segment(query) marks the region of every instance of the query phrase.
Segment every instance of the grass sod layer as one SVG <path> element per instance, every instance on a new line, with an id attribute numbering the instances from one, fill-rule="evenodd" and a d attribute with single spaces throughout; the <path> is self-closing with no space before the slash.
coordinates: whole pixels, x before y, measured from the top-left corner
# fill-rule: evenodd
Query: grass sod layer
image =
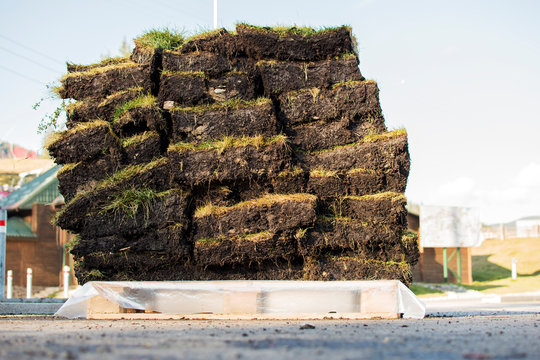
<path id="1" fill-rule="evenodd" d="M 298 240 L 300 253 L 305 256 L 328 253 L 326 252 L 349 250 L 367 257 L 383 261 L 400 261 L 404 260 L 404 252 L 402 240 L 402 235 L 403 229 L 394 227 L 394 228 L 382 225 L 359 221 L 351 218 L 331 216 L 319 216 L 315 225 L 306 229 L 302 236 L 297 236 Z"/>
<path id="2" fill-rule="evenodd" d="M 111 122 L 117 108 L 124 104 L 133 100 L 139 96 L 143 90 L 141 87 L 120 91 L 110 95 L 96 104 L 96 100 L 85 101 L 81 100 L 71 104 L 67 107 L 66 112 L 67 120 L 66 125 L 69 129 L 81 122 L 88 122 L 97 119 L 102 119 Z"/>
<path id="3" fill-rule="evenodd" d="M 234 71 L 227 73 L 221 77 L 214 79 L 207 79 L 208 87 L 208 92 L 209 98 L 216 102 L 226 101 L 231 99 L 250 100 L 255 99 L 257 95 L 255 82 L 251 76 L 244 72 Z"/>
<path id="4" fill-rule="evenodd" d="M 296 150 L 305 152 L 321 150 L 351 144 L 359 141 L 366 136 L 374 134 L 380 134 L 386 131 L 383 120 L 376 120 L 370 116 L 366 118 L 343 118 L 338 121 L 328 122 L 322 120 L 301 125 L 286 129 L 286 133 L 290 140 L 291 144 Z"/>
<path id="5" fill-rule="evenodd" d="M 58 91 L 61 98 L 72 98 L 78 100 L 93 98 L 103 98 L 123 90 L 141 87 L 145 93 L 152 90 L 151 69 L 147 66 L 142 66 L 134 62 L 128 62 L 97 67 L 86 71 L 69 73 L 61 79 L 62 86 Z"/>
<path id="6" fill-rule="evenodd" d="M 299 259 L 291 260 L 268 260 L 262 263 L 242 264 L 237 264 L 221 266 L 203 266 L 195 264 L 191 261 L 178 256 L 156 251 L 148 251 L 139 253 L 127 252 L 108 254 L 102 252 L 89 254 L 76 263 L 75 270 L 77 278 L 84 282 L 91 281 L 125 281 L 198 280 L 275 280 L 302 279 L 303 275 L 302 263 Z"/>
<path id="7" fill-rule="evenodd" d="M 119 140 L 110 127 L 110 123 L 100 120 L 96 120 L 88 123 L 81 123 L 71 129 L 55 134 L 47 140 L 45 146 L 58 165 L 61 164 L 75 163 L 92 159 L 97 157 L 102 154 L 113 151 L 119 147 Z"/>
<path id="8" fill-rule="evenodd" d="M 292 236 L 278 235 L 265 231 L 263 232 L 241 236 L 198 239 L 194 245 L 194 259 L 197 264 L 204 266 L 223 266 L 229 264 L 239 264 L 262 263 L 270 259 L 280 258 L 285 259 L 292 257 L 296 254 L 296 241 Z"/>
<path id="9" fill-rule="evenodd" d="M 310 28 L 294 27 L 290 28 L 276 27 L 261 27 L 244 24 L 237 24 L 236 29 L 238 36 L 238 50 L 250 57 L 256 59 L 264 59 L 269 58 L 281 60 L 290 60 L 311 61 L 329 59 L 345 53 L 351 53 L 356 51 L 356 42 L 352 35 L 350 28 L 345 26 L 340 27 L 317 30 Z"/>
<path id="10" fill-rule="evenodd" d="M 143 164 L 151 162 L 154 159 L 159 158 L 162 154 L 162 147 L 160 135 L 157 131 L 148 131 L 128 138 L 124 138 L 121 143 L 123 150 L 123 163 L 128 164 Z"/>
<path id="11" fill-rule="evenodd" d="M 408 177 L 410 162 L 408 150 L 407 134 L 402 130 L 397 130 L 388 133 L 369 135 L 354 143 L 322 150 L 307 152 L 297 152 L 299 159 L 306 167 L 311 168 L 321 167 L 329 171 L 335 171 L 344 172 L 351 169 L 362 169 L 378 171 L 385 173 L 398 173 Z"/>
<path id="12" fill-rule="evenodd" d="M 256 199 L 248 200 L 229 207 L 209 205 L 196 209 L 193 220 L 194 239 L 211 238 L 234 235 L 240 235 L 265 231 L 269 231 L 273 233 L 288 231 L 302 227 L 308 227 L 314 224 L 316 217 L 316 197 L 308 194 L 293 194 L 287 195 L 269 194 Z"/>
<path id="13" fill-rule="evenodd" d="M 164 115 L 158 106 L 148 105 L 137 106 L 129 107 L 122 111 L 120 111 L 121 108 L 117 109 L 111 125 L 115 132 L 124 138 L 140 134 L 147 131 L 155 131 L 159 133 L 166 132 L 168 128 L 166 122 Z"/>
<path id="14" fill-rule="evenodd" d="M 248 137 L 259 135 L 269 138 L 278 134 L 280 129 L 272 103 L 269 99 L 260 99 L 246 102 L 235 100 L 214 104 L 216 105 L 172 109 L 171 113 L 172 125 L 172 135 L 173 141 L 180 141 L 197 142 L 220 139 L 226 136 L 239 137 L 243 136 Z"/>
<path id="15" fill-rule="evenodd" d="M 305 280 L 354 280 L 358 279 L 369 280 L 382 280 L 393 279 L 402 281 L 405 285 L 409 285 L 412 280 L 412 275 L 410 266 L 406 261 L 398 262 L 390 261 L 386 262 L 377 260 L 369 259 L 352 254 L 337 256 L 330 255 L 312 259 L 305 264 Z"/>
<path id="16" fill-rule="evenodd" d="M 171 189 L 171 179 L 170 164 L 168 158 L 160 158 L 146 164 L 130 165 L 116 172 L 112 175 L 103 179 L 88 191 L 79 193 L 64 206 L 56 215 L 54 220 L 55 224 L 64 229 L 77 233 L 81 231 L 85 221 L 86 214 L 98 211 L 102 207 L 109 203 L 111 198 L 120 190 L 134 187 L 143 188 L 148 188 L 158 192 L 165 191 Z"/>
<path id="17" fill-rule="evenodd" d="M 167 101 L 174 101 L 174 102 L 188 105 L 192 105 L 207 101 L 208 96 L 205 73 L 201 72 L 177 72 L 169 73 L 163 72 L 161 75 L 158 99 L 160 103 Z"/>
<path id="18" fill-rule="evenodd" d="M 363 221 L 387 225 L 392 227 L 396 226 L 406 228 L 407 222 L 406 197 L 401 193 L 385 192 L 371 195 L 357 196 L 346 196 L 339 200 L 339 203 L 335 205 L 341 216 L 348 217 Z"/>
<path id="19" fill-rule="evenodd" d="M 81 238 L 99 237 L 116 235 L 128 236 L 139 235 L 151 229 L 159 229 L 175 223 L 188 223 L 188 212 L 191 196 L 180 190 L 168 190 L 164 192 L 157 192 L 151 189 L 128 188 L 119 191 L 110 196 L 110 201 L 85 217 L 81 232 Z"/>
<path id="20" fill-rule="evenodd" d="M 121 162 L 121 154 L 108 154 L 93 160 L 83 161 L 77 163 L 64 165 L 57 174 L 58 187 L 67 204 L 75 197 L 77 193 L 82 193 L 89 191 L 103 179 L 112 175 L 122 167 Z"/>
<path id="21" fill-rule="evenodd" d="M 349 81 L 361 81 L 365 80 L 358 67 L 358 61 L 357 57 L 353 55 L 343 57 L 315 62 L 298 62 L 267 60 L 262 60 L 257 63 L 257 67 L 260 72 L 265 93 L 268 96 L 276 96 L 288 92 L 305 88 L 325 88 L 340 82 Z"/>
<path id="22" fill-rule="evenodd" d="M 282 94 L 279 97 L 281 111 L 280 116 L 284 122 L 291 126 L 321 120 L 325 121 L 344 118 L 352 119 L 356 117 L 364 118 L 371 117 L 373 121 L 377 121 L 380 126 L 384 127 L 384 122 L 379 101 L 379 91 L 376 82 L 372 81 L 345 81 L 336 84 L 329 89 L 321 89 L 318 87 L 303 89 Z"/>
<path id="23" fill-rule="evenodd" d="M 201 72 L 210 78 L 217 78 L 225 74 L 225 73 L 233 70 L 231 63 L 227 58 L 219 54 L 204 51 L 191 53 L 187 54 L 183 54 L 177 51 L 164 51 L 162 63 L 163 71 L 168 72 Z"/>
<path id="24" fill-rule="evenodd" d="M 171 169 L 174 181 L 181 186 L 195 186 L 203 184 L 220 183 L 238 181 L 255 180 L 261 178 L 271 178 L 290 165 L 292 160 L 292 152 L 286 141 L 286 137 L 279 135 L 266 140 L 263 136 L 239 138 L 227 137 L 220 141 L 211 142 L 195 145 L 188 143 L 177 143 L 169 146 L 168 154 L 171 164 Z"/>
<path id="25" fill-rule="evenodd" d="M 188 237 L 186 231 L 187 226 L 183 223 L 171 225 L 167 227 L 157 229 L 153 228 L 149 228 L 142 234 L 126 236 L 118 234 L 100 237 L 82 238 L 73 247 L 71 252 L 77 259 L 93 253 L 111 253 L 140 252 L 162 252 L 182 258 L 189 259 L 191 255 L 192 244 L 188 241 Z"/>
<path id="26" fill-rule="evenodd" d="M 309 173 L 309 178 L 307 182 L 307 192 L 317 195 L 322 200 L 330 200 L 342 197 L 348 195 L 362 195 L 373 194 L 385 191 L 399 191 L 399 189 L 395 189 L 385 186 L 385 174 L 379 171 L 360 169 L 352 169 L 346 172 L 329 171 L 319 167 L 312 169 Z"/>

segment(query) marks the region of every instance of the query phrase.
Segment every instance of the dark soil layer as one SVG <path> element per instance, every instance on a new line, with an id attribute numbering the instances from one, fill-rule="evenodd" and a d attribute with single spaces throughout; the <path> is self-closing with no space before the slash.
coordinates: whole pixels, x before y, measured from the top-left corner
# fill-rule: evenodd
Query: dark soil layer
<path id="1" fill-rule="evenodd" d="M 233 58 L 238 55 L 237 46 L 237 41 L 236 37 L 225 29 L 223 28 L 214 31 L 196 36 L 190 39 L 181 47 L 180 51 L 184 54 L 202 51 L 216 53 L 224 56 L 228 58 Z"/>
<path id="2" fill-rule="evenodd" d="M 287 92 L 307 88 L 326 88 L 334 84 L 346 81 L 360 81 L 364 80 L 358 67 L 358 59 L 352 55 L 346 57 L 315 62 L 296 62 L 264 60 L 260 61 L 257 65 L 260 72 L 265 93 L 269 96 L 275 96 Z"/>
<path id="3" fill-rule="evenodd" d="M 128 138 L 123 141 L 123 164 L 141 164 L 148 163 L 162 155 L 162 150 L 163 148 L 160 135 L 155 131 L 150 131 Z"/>
<path id="4" fill-rule="evenodd" d="M 156 251 L 165 252 L 170 255 L 179 256 L 186 258 L 190 256 L 192 245 L 187 239 L 185 229 L 182 225 L 175 224 L 168 227 L 159 229 L 150 229 L 141 235 L 135 236 L 125 236 L 116 234 L 114 235 L 87 239 L 81 238 L 71 251 L 74 256 L 79 257 L 98 252 L 105 253 L 120 253 L 128 251 L 133 252 L 137 252 Z"/>
<path id="5" fill-rule="evenodd" d="M 254 104 L 246 103 L 241 103 L 233 107 L 221 106 L 211 106 L 203 109 L 195 108 L 179 108 L 171 110 L 172 126 L 172 137 L 173 141 L 179 141 L 198 142 L 223 138 L 225 136 L 236 136 L 234 137 L 263 135 L 261 136 L 270 137 L 279 133 L 280 127 L 278 123 L 272 103 L 268 100 Z"/>
<path id="6" fill-rule="evenodd" d="M 96 101 L 79 101 L 68 107 L 66 112 L 67 114 L 67 127 L 71 128 L 81 122 L 88 122 L 96 119 L 100 119 L 108 121 L 112 121 L 113 114 L 118 107 L 127 102 L 134 99 L 141 94 L 141 89 L 137 88 L 135 89 L 121 91 L 110 95 L 96 104 Z"/>
<path id="7" fill-rule="evenodd" d="M 62 79 L 62 87 L 59 92 L 61 98 L 72 98 L 78 100 L 93 98 L 104 98 L 114 93 L 124 90 L 141 87 L 145 93 L 152 91 L 151 71 L 149 67 L 139 66 L 135 63 L 123 63 L 116 65 L 111 65 L 90 70 L 89 71 L 72 73 L 68 76 Z"/>
<path id="8" fill-rule="evenodd" d="M 405 228 L 407 224 L 406 198 L 403 194 L 395 193 L 381 193 L 383 194 L 367 195 L 358 197 L 352 196 L 342 198 L 339 205 L 340 214 L 346 217 L 350 217 L 358 220 L 391 226 L 402 226 Z"/>
<path id="9" fill-rule="evenodd" d="M 147 131 L 152 131 L 163 132 L 167 130 L 166 120 L 164 118 L 159 108 L 155 106 L 138 106 L 120 113 L 113 119 L 112 126 L 116 134 L 123 137 L 127 137 Z"/>
<path id="10" fill-rule="evenodd" d="M 83 161 L 76 164 L 69 164 L 56 174 L 59 184 L 59 190 L 63 195 L 66 202 L 71 201 L 76 194 L 91 190 L 98 182 L 114 173 L 120 169 L 120 156 L 115 156 L 109 155 L 90 161 Z"/>
<path id="11" fill-rule="evenodd" d="M 360 141 L 359 143 L 333 148 L 327 150 L 298 154 L 300 159 L 307 167 L 312 168 L 321 167 L 327 170 L 344 172 L 354 169 L 360 169 L 373 170 L 387 173 L 408 175 L 410 164 L 410 160 L 408 150 L 408 144 L 406 134 L 398 134 L 386 137 L 371 141 Z"/>
<path id="12" fill-rule="evenodd" d="M 147 200 L 134 208 L 134 205 L 127 209 L 121 207 L 125 203 L 119 204 L 118 208 L 108 209 L 103 207 L 87 215 L 84 220 L 83 230 L 81 232 L 81 238 L 101 237 L 115 235 L 130 236 L 139 235 L 146 232 L 150 229 L 158 229 L 174 224 L 187 224 L 189 220 L 187 214 L 189 208 L 191 196 L 179 190 L 171 190 L 164 193 L 158 193 L 153 200 Z M 125 191 L 121 191 L 111 196 L 115 200 L 125 194 Z"/>
<path id="13" fill-rule="evenodd" d="M 239 24 L 235 27 L 238 34 L 237 46 L 238 50 L 250 57 L 256 59 L 263 59 L 268 58 L 282 60 L 288 60 L 311 61 L 329 59 L 343 54 L 356 52 L 356 45 L 351 32 L 350 28 L 344 26 L 336 29 L 331 29 L 313 34 L 302 34 L 295 32 L 294 28 L 284 32 L 275 31 L 270 28 L 262 28 L 243 24 Z"/>
<path id="14" fill-rule="evenodd" d="M 69 65 L 58 94 L 78 101 L 68 107 L 68 131 L 56 135 L 48 149 L 60 164 L 68 164 L 58 175 L 60 189 L 67 203 L 56 218 L 57 225 L 80 236 L 70 246 L 76 261 L 76 274 L 80 283 L 92 280 L 277 280 L 281 279 L 316 280 L 398 279 L 410 283 L 410 268 L 418 259 L 417 237 L 406 230 L 405 189 L 410 166 L 406 131 L 386 131 L 376 82 L 365 80 L 360 71 L 355 41 L 348 26 L 317 31 L 307 28 L 268 28 L 239 24 L 234 34 L 222 29 L 190 37 L 183 44 L 156 31 L 135 40 L 136 46 L 129 58 L 108 59 L 93 65 Z"/>
<path id="15" fill-rule="evenodd" d="M 57 164 L 61 164 L 76 163 L 80 161 L 86 161 L 97 157 L 102 154 L 113 153 L 119 149 L 119 138 L 112 132 L 108 123 L 104 122 L 94 122 L 91 125 L 77 129 L 68 130 L 63 133 L 59 134 L 59 139 L 53 142 L 47 147 L 50 155 L 54 158 Z"/>
<path id="16" fill-rule="evenodd" d="M 329 252 L 339 252 L 345 250 L 361 254 L 367 258 L 382 261 L 402 261 L 404 257 L 404 245 L 402 241 L 401 229 L 394 229 L 376 224 L 372 224 L 356 221 L 346 218 L 330 218 L 326 219 L 319 219 L 314 227 L 307 230 L 302 236 L 298 236 L 299 248 L 300 253 L 304 256 L 323 254 Z"/>
<path id="17" fill-rule="evenodd" d="M 169 148 L 168 155 L 171 162 L 171 169 L 175 182 L 182 186 L 195 186 L 203 184 L 228 182 L 271 177 L 275 176 L 292 162 L 292 154 L 285 144 L 275 143 L 270 145 L 258 148 L 254 146 L 236 147 L 222 151 L 216 150 L 189 150 L 177 151 Z"/>
<path id="18" fill-rule="evenodd" d="M 254 81 L 244 72 L 230 72 L 217 79 L 208 79 L 208 95 L 213 101 L 218 102 L 226 101 L 232 99 L 251 100 L 256 97 L 256 87 Z"/>
<path id="19" fill-rule="evenodd" d="M 175 72 L 171 73 L 162 73 L 161 78 L 158 99 L 160 103 L 167 101 L 172 101 L 178 103 L 191 105 L 206 101 L 208 97 L 207 91 L 206 78 L 203 72 Z"/>
<path id="20" fill-rule="evenodd" d="M 206 212 L 199 214 L 197 210 L 193 219 L 194 235 L 195 239 L 224 237 L 255 233 L 262 231 L 269 231 L 273 233 L 286 231 L 314 225 L 316 217 L 316 196 L 304 194 L 292 194 L 290 195 L 278 195 L 272 196 L 268 195 L 258 199 L 251 200 L 228 207 L 221 207 L 209 206 L 205 208 Z"/>
<path id="21" fill-rule="evenodd" d="M 241 264 L 262 263 L 269 259 L 281 258 L 285 259 L 296 255 L 296 240 L 291 236 L 268 233 L 261 233 L 250 236 L 202 239 L 196 241 L 194 247 L 194 258 L 196 263 L 205 266 L 223 266 L 229 264 Z"/>
<path id="22" fill-rule="evenodd" d="M 384 179 L 384 174 L 374 171 L 363 171 L 359 170 L 349 173 L 326 172 L 323 170 L 314 169 L 310 174 L 307 184 L 307 191 L 318 196 L 322 200 L 334 199 L 339 198 L 345 195 L 362 195 L 375 194 L 386 189 Z"/>
<path id="23" fill-rule="evenodd" d="M 180 71 L 183 72 L 203 72 L 208 78 L 216 78 L 233 69 L 230 62 L 226 57 L 219 54 L 205 51 L 199 51 L 187 54 L 183 54 L 178 51 L 169 51 L 167 50 L 163 52 L 163 71 L 174 72 Z"/>
<path id="24" fill-rule="evenodd" d="M 159 192 L 171 189 L 170 163 L 165 157 L 144 165 L 134 165 L 126 167 L 109 177 L 104 179 L 90 190 L 79 194 L 70 201 L 65 206 L 56 218 L 56 224 L 62 228 L 77 233 L 81 231 L 87 214 L 95 212 L 109 204 L 115 194 L 124 189 L 137 188 L 144 189 L 148 188 Z"/>
<path id="25" fill-rule="evenodd" d="M 352 119 L 357 118 L 370 119 L 374 127 L 386 130 L 383 119 L 379 102 L 379 91 L 377 85 L 374 81 L 348 81 L 334 85 L 331 89 L 312 88 L 289 92 L 279 96 L 281 111 L 281 119 L 290 126 L 313 121 L 341 119 L 341 118 Z"/>
<path id="26" fill-rule="evenodd" d="M 350 256 L 326 256 L 321 258 L 315 259 L 305 265 L 305 280 L 354 280 L 358 279 L 369 280 L 399 280 L 408 285 L 412 282 L 412 275 L 410 269 L 410 265 L 405 262 L 385 262 L 367 259 L 362 257 Z"/>
<path id="27" fill-rule="evenodd" d="M 350 119 L 344 118 L 339 121 L 330 122 L 322 121 L 313 122 L 293 127 L 287 129 L 287 135 L 290 139 L 292 144 L 297 150 L 306 151 L 322 150 L 338 146 L 350 144 L 360 140 L 365 136 L 371 134 L 377 134 L 385 131 L 383 123 L 376 124 L 370 120 L 373 118 L 361 119 Z"/>

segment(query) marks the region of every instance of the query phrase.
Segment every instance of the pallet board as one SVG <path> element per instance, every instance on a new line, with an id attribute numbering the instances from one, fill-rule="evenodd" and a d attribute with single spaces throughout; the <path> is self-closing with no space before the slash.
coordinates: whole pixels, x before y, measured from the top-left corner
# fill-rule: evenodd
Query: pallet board
<path id="1" fill-rule="evenodd" d="M 403 284 L 395 280 L 381 281 L 340 281 L 330 282 L 308 281 L 189 281 L 167 282 L 92 282 L 79 289 L 56 314 L 67 317 L 82 317 L 90 319 L 287 319 L 365 319 L 376 318 L 393 319 L 401 317 L 423 317 L 425 312 L 423 305 Z"/>

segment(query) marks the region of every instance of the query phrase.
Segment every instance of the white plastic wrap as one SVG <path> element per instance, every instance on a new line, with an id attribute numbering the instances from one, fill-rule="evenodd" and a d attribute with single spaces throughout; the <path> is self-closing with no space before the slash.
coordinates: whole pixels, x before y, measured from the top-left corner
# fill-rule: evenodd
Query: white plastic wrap
<path id="1" fill-rule="evenodd" d="M 299 316 L 307 317 L 311 314 L 403 314 L 404 318 L 423 318 L 425 314 L 425 306 L 407 287 L 397 280 L 382 280 L 380 281 L 199 281 L 141 282 L 89 282 L 75 292 L 55 315 L 70 318 L 87 318 L 88 300 L 99 296 L 123 308 L 151 311 L 166 314 L 259 314 L 294 317 Z"/>

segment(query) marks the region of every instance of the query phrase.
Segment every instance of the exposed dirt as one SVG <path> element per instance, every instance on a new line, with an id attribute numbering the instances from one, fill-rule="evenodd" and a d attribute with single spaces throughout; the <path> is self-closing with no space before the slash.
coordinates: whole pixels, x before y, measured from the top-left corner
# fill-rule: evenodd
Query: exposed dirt
<path id="1" fill-rule="evenodd" d="M 167 50 L 163 52 L 163 70 L 173 72 L 179 71 L 184 72 L 204 72 L 204 74 L 210 78 L 216 78 L 233 69 L 232 68 L 230 61 L 222 55 L 206 51 L 200 51 L 184 54 L 178 51 L 169 51 Z"/>
<path id="2" fill-rule="evenodd" d="M 144 92 L 151 92 L 153 85 L 151 78 L 152 73 L 150 67 L 146 66 L 130 66 L 126 67 L 117 66 L 96 74 L 92 72 L 88 73 L 83 72 L 78 75 L 70 76 L 62 80 L 62 87 L 59 94 L 63 98 L 72 98 L 78 100 L 93 98 L 104 98 L 119 91 L 141 87 Z"/>
<path id="3" fill-rule="evenodd" d="M 194 245 L 194 258 L 196 263 L 205 266 L 223 266 L 229 264 L 240 264 L 261 263 L 271 259 L 280 258 L 285 259 L 295 256 L 297 252 L 296 243 L 296 239 L 290 235 L 269 234 L 256 239 L 251 239 L 243 237 L 229 237 L 212 241 L 196 241 Z"/>
<path id="4" fill-rule="evenodd" d="M 163 153 L 163 147 L 160 134 L 154 131 L 147 133 L 143 133 L 144 139 L 134 142 L 123 148 L 123 153 L 124 155 L 122 161 L 125 164 L 135 164 L 148 163 L 155 159 L 160 157 Z"/>
<path id="5" fill-rule="evenodd" d="M 334 84 L 345 81 L 360 81 L 364 80 L 358 67 L 358 60 L 354 55 L 343 58 L 313 62 L 299 62 L 263 60 L 257 63 L 258 68 L 260 72 L 265 93 L 269 96 L 276 96 L 282 93 L 305 88 L 326 88 Z"/>
<path id="6" fill-rule="evenodd" d="M 356 52 L 356 45 L 349 28 L 341 27 L 321 34 L 309 35 L 297 34 L 293 32 L 281 34 L 273 31 L 242 24 L 239 24 L 235 27 L 238 34 L 237 46 L 239 51 L 243 52 L 249 57 L 256 59 L 267 59 L 311 61 L 329 59 L 343 54 Z"/>
<path id="7" fill-rule="evenodd" d="M 411 283 L 412 277 L 409 264 L 405 263 L 386 262 L 381 262 L 373 260 L 368 260 L 361 256 L 359 257 L 352 254 L 349 256 L 339 256 L 341 257 L 329 256 L 312 259 L 306 266 L 306 280 L 353 280 L 358 279 L 373 280 L 394 279 L 399 280 L 407 285 Z"/>
<path id="8" fill-rule="evenodd" d="M 206 79 L 203 73 L 193 72 L 177 72 L 175 73 L 164 73 L 161 75 L 160 86 L 158 97 L 159 102 L 172 101 L 183 104 L 190 105 L 196 104 L 207 101 L 208 97 Z"/>
<path id="9" fill-rule="evenodd" d="M 260 104 L 230 108 L 226 107 L 212 108 L 204 111 L 194 110 L 190 108 L 182 108 L 171 110 L 172 128 L 172 137 L 173 141 L 201 142 L 201 141 L 221 139 L 225 136 L 235 136 L 237 137 L 262 135 L 266 137 L 270 137 L 279 133 L 280 129 L 272 103 L 268 101 Z"/>
<path id="10" fill-rule="evenodd" d="M 372 81 L 359 81 L 357 82 L 346 82 L 335 86 L 330 89 L 311 88 L 285 93 L 279 96 L 280 107 L 281 111 L 280 115 L 284 122 L 290 126 L 298 125 L 298 124 L 322 120 L 331 120 L 345 118 L 349 119 L 360 118 L 366 121 L 369 117 L 374 126 L 386 130 L 384 123 L 379 102 L 379 91 L 376 83 Z"/>
<path id="11" fill-rule="evenodd" d="M 96 101 L 78 101 L 75 105 L 67 108 L 67 120 L 66 127 L 71 128 L 78 123 L 92 121 L 96 119 L 102 119 L 108 121 L 112 121 L 113 114 L 118 107 L 140 95 L 140 89 L 136 89 L 132 90 L 127 90 L 118 92 L 108 96 L 100 102 L 96 104 Z"/>
<path id="12" fill-rule="evenodd" d="M 100 155 L 109 153 L 113 154 L 118 151 L 119 145 L 119 139 L 112 131 L 108 123 L 103 123 L 96 126 L 87 127 L 76 132 L 72 132 L 69 130 L 62 135 L 61 138 L 48 146 L 49 153 L 55 160 L 57 164 L 61 164 L 76 163 L 80 161 L 87 161 L 95 158 Z"/>
<path id="13" fill-rule="evenodd" d="M 292 152 L 283 144 L 275 143 L 261 148 L 250 146 L 231 148 L 223 151 L 213 150 L 194 151 L 188 150 L 180 152 L 169 150 L 168 155 L 171 162 L 171 170 L 175 181 L 181 186 L 197 186 L 203 184 L 229 182 L 237 180 L 246 181 L 250 179 L 267 178 L 276 176 L 292 162 Z"/>
<path id="14" fill-rule="evenodd" d="M 156 131 L 160 133 L 168 131 L 166 121 L 161 110 L 156 106 L 142 106 L 129 109 L 115 119 L 112 124 L 112 127 L 115 133 L 122 137 L 127 137 L 140 134 L 146 131 Z"/>
<path id="15" fill-rule="evenodd" d="M 101 180 L 112 175 L 121 168 L 120 154 L 109 154 L 94 160 L 80 162 L 68 170 L 64 169 L 56 175 L 59 183 L 59 190 L 67 203 L 78 193 L 88 191 L 94 187 Z"/>
<path id="16" fill-rule="evenodd" d="M 270 204 L 235 207 L 229 207 L 222 213 L 212 214 L 205 216 L 193 217 L 194 239 L 223 237 L 248 234 L 263 231 L 269 231 L 273 233 L 293 230 L 313 226 L 316 218 L 316 201 L 314 196 L 304 200 L 291 200 L 284 196 L 282 200 L 275 201 Z"/>

